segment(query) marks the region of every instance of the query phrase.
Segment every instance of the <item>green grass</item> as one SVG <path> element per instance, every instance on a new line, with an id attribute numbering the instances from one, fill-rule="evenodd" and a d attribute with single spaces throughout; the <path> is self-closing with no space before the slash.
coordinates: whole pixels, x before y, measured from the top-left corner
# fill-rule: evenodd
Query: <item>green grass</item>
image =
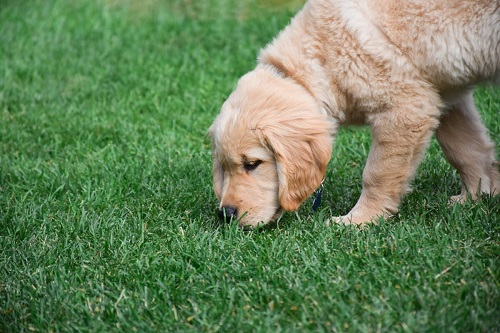
<path id="1" fill-rule="evenodd" d="M 212 191 L 210 147 L 205 132 L 240 75 L 254 67 L 256 54 L 289 20 L 301 1 L 172 0 L 26 1 L 3 0 L 0 7 L 0 332 L 165 332 L 169 331 L 236 332 L 325 331 L 348 332 L 487 332 L 500 331 L 500 198 L 486 199 L 463 206 L 447 206 L 448 197 L 460 191 L 459 179 L 433 142 L 414 182 L 414 191 L 405 198 L 398 217 L 363 230 L 340 226 L 324 227 L 326 217 L 345 213 L 354 205 L 359 194 L 362 169 L 370 142 L 366 129 L 341 130 L 328 172 L 322 210 L 311 215 L 309 201 L 298 214 L 287 213 L 275 228 L 245 233 L 233 225 L 220 225 L 216 218 L 216 199 Z M 500 91 L 494 87 L 477 90 L 477 103 L 498 145 L 500 134 Z"/>

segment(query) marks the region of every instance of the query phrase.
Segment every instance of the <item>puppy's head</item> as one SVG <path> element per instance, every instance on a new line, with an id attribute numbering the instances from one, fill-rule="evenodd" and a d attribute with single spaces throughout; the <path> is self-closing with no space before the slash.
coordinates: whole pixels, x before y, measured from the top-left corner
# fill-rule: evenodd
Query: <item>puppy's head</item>
<path id="1" fill-rule="evenodd" d="M 233 218 L 239 219 L 240 226 L 253 227 L 266 223 L 280 216 L 281 210 L 296 211 L 301 204 L 320 184 L 326 171 L 326 167 L 331 155 L 332 138 L 331 134 L 333 125 L 327 116 L 321 114 L 319 107 L 311 95 L 293 80 L 288 78 L 282 78 L 264 68 L 259 68 L 242 77 L 238 83 L 236 90 L 231 94 L 209 130 L 213 146 L 213 172 L 214 190 L 220 202 L 219 214 L 226 219 Z"/>

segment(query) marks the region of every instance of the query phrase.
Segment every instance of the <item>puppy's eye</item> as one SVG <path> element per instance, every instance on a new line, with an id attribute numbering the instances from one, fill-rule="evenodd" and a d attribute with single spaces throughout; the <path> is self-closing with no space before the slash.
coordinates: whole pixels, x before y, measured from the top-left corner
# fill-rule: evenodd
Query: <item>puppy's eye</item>
<path id="1" fill-rule="evenodd" d="M 245 161 L 243 165 L 244 169 L 248 172 L 255 170 L 262 162 L 261 160 L 257 160 L 253 161 Z"/>

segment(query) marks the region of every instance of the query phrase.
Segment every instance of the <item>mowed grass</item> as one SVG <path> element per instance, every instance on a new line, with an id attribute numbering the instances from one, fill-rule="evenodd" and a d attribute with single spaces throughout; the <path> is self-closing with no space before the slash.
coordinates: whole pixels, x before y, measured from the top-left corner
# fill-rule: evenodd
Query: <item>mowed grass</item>
<path id="1" fill-rule="evenodd" d="M 236 225 L 221 225 L 216 218 L 217 202 L 211 186 L 211 152 L 206 130 L 239 77 L 253 67 L 258 49 L 271 40 L 300 6 L 300 1 L 175 0 L 23 1 L 4 0 L 0 7 L 0 332 L 285 332 L 302 331 L 361 332 L 488 332 L 500 331 L 500 198 L 487 198 L 460 206 L 447 206 L 448 197 L 460 191 L 459 177 L 445 161 L 436 143 L 432 144 L 397 217 L 363 229 L 323 225 L 328 216 L 344 214 L 354 205 L 361 190 L 361 176 L 369 145 L 369 132 L 362 128 L 342 130 L 337 139 L 320 211 L 312 215 L 310 201 L 296 214 L 288 212 L 275 227 L 251 232 L 240 231 Z M 480 88 L 476 94 L 478 106 L 500 150 L 499 88 Z"/>

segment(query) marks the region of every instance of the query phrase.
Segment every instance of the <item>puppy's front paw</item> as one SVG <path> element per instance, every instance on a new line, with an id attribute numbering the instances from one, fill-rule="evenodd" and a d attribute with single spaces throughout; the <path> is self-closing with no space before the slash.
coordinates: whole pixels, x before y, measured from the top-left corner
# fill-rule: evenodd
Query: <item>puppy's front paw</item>
<path id="1" fill-rule="evenodd" d="M 359 226 L 363 227 L 369 224 L 378 224 L 378 220 L 381 218 L 388 218 L 392 216 L 392 214 L 381 212 L 375 212 L 367 210 L 362 211 L 354 209 L 346 215 L 342 216 L 333 217 L 326 222 L 327 226 L 332 224 L 353 225 Z"/>
<path id="2" fill-rule="evenodd" d="M 467 195 L 463 194 L 458 194 L 460 195 L 455 195 L 450 197 L 448 201 L 449 206 L 450 205 L 459 204 L 464 204 L 467 200 Z"/>
<path id="3" fill-rule="evenodd" d="M 363 226 L 370 223 L 376 223 L 376 221 L 369 218 L 368 219 L 358 218 L 353 217 L 351 214 L 347 214 L 349 215 L 339 216 L 333 217 L 328 220 L 327 219 L 326 225 L 329 226 L 333 224 L 350 225 Z"/>

